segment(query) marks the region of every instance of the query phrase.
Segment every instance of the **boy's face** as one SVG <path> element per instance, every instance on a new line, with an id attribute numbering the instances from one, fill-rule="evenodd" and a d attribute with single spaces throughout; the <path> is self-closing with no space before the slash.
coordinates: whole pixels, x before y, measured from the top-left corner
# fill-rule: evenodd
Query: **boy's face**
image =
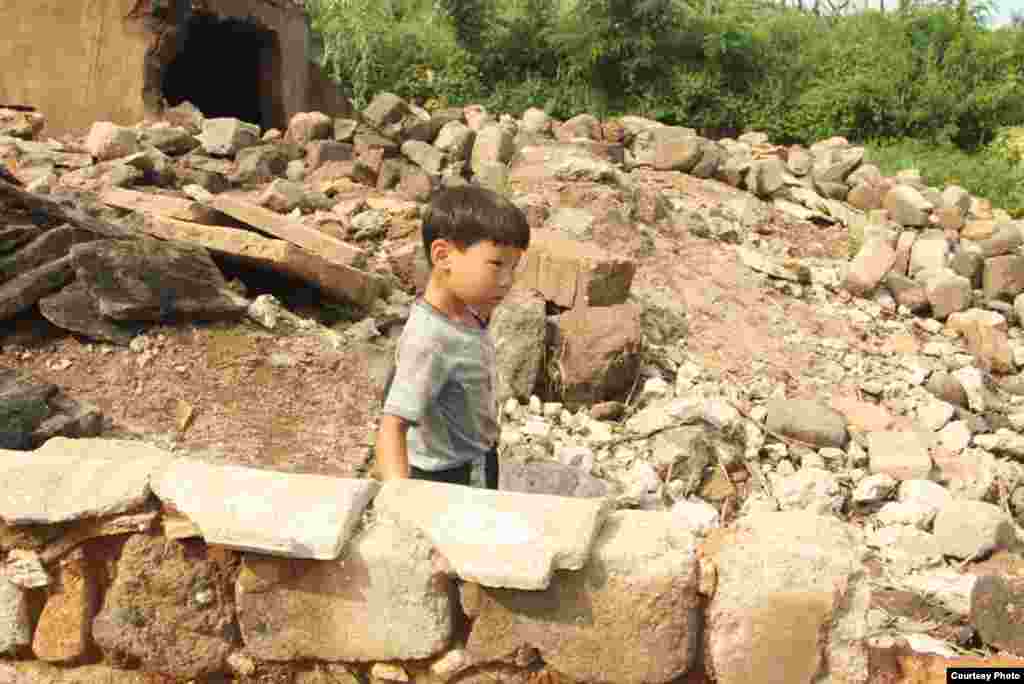
<path id="1" fill-rule="evenodd" d="M 522 249 L 512 246 L 499 245 L 491 241 L 481 241 L 465 249 L 459 249 L 456 245 L 449 243 L 444 264 L 447 285 L 453 294 L 464 303 L 489 314 L 507 294 L 512 285 L 515 270 L 523 253 Z"/>

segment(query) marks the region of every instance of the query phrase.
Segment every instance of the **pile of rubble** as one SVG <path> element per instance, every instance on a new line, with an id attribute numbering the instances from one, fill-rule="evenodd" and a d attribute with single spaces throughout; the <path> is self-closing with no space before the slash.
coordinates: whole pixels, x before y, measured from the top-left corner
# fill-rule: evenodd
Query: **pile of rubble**
<path id="1" fill-rule="evenodd" d="M 428 113 L 384 92 L 355 120 L 331 120 L 317 113 L 297 114 L 286 132 L 266 131 L 235 119 L 207 119 L 186 105 L 168 111 L 167 121 L 130 128 L 97 123 L 85 141 L 33 142 L 38 129 L 22 123 L 20 136 L 0 138 L 0 153 L 26 191 L 0 180 L 12 219 L 0 238 L 0 311 L 7 316 L 35 305 L 56 325 L 110 342 L 127 343 L 144 324 L 172 317 L 248 316 L 271 328 L 285 314 L 264 297 L 249 302 L 221 277 L 211 256 L 280 271 L 357 305 L 368 316 L 357 328 L 369 338 L 393 323 L 427 274 L 416 238 L 421 207 L 435 187 L 475 181 L 506 193 L 525 211 L 535 232 L 512 295 L 495 313 L 492 329 L 498 351 L 503 414 L 501 490 L 611 499 L 618 508 L 677 512 L 701 536 L 766 512 L 807 512 L 857 523 L 875 597 L 907 593 L 935 609 L 928 619 L 891 613 L 879 600 L 864 607 L 864 639 L 948 657 L 978 649 L 1024 655 L 1024 636 L 1012 604 L 1016 575 L 986 570 L 985 557 L 1018 559 L 1024 534 L 1024 385 L 1016 371 L 1024 361 L 1024 308 L 1020 225 L 958 187 L 928 188 L 912 172 L 888 179 L 864 160 L 864 150 L 836 137 L 811 146 L 775 146 L 758 132 L 719 142 L 635 116 L 603 122 L 587 114 L 559 123 L 539 109 L 494 118 L 479 106 Z M 775 333 L 789 344 L 814 350 L 821 400 L 788 399 L 786 386 L 764 377 L 741 386 L 712 372 L 687 349 L 687 313 L 669 292 L 633 288 L 636 263 L 589 241 L 604 223 L 653 239 L 660 226 L 686 224 L 690 234 L 734 244 L 738 257 L 769 286 L 853 322 L 862 334 L 923 341 L 900 353 L 874 354 L 843 339 L 811 337 L 780 316 Z M 773 211 L 792 220 L 848 226 L 853 260 L 790 258 L 783 241 L 757 231 Z M 658 189 L 646 182 L 655 171 L 715 179 L 750 191 L 749 202 L 696 210 L 683 193 Z M 831 385 L 853 378 L 860 388 L 859 400 L 829 398 Z M 585 208 L 562 206 L 563 192 L 586 198 Z"/>

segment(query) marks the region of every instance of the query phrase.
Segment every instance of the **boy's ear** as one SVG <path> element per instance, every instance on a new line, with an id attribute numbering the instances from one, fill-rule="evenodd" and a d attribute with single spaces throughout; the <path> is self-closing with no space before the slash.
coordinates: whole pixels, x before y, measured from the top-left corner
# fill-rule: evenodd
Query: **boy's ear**
<path id="1" fill-rule="evenodd" d="M 435 267 L 444 268 L 447 266 L 447 262 L 453 246 L 452 243 L 444 239 L 436 239 L 431 244 L 430 253 L 431 261 Z"/>

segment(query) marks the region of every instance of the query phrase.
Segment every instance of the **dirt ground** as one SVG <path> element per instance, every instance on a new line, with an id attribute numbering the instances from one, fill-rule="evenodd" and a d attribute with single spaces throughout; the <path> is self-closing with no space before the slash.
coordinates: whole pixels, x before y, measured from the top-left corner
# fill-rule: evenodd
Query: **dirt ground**
<path id="1" fill-rule="evenodd" d="M 332 351 L 314 338 L 278 335 L 250 323 L 190 323 L 152 328 L 147 335 L 150 348 L 141 353 L 122 347 L 93 343 L 55 329 L 33 313 L 5 324 L 0 332 L 0 367 L 24 369 L 40 380 L 57 384 L 71 397 L 97 404 L 120 432 L 140 434 L 219 460 L 286 471 L 356 476 L 365 460 L 380 395 L 371 360 L 363 350 Z M 774 380 L 787 382 L 792 396 L 812 396 L 819 389 L 805 380 L 813 374 L 812 351 L 788 345 L 775 328 L 779 315 L 798 324 L 805 334 L 845 338 L 850 344 L 874 346 L 843 320 L 819 312 L 813 305 L 768 289 L 737 259 L 733 246 L 689 235 L 686 225 L 660 226 L 653 250 L 644 249 L 639 234 L 597 230 L 593 239 L 604 247 L 638 258 L 635 287 L 667 286 L 683 300 L 690 315 L 689 349 L 707 366 L 741 383 L 754 375 L 755 360 Z M 846 229 L 789 221 L 777 216 L 756 231 L 782 239 L 794 257 L 843 256 L 846 248 Z M 745 193 L 716 182 L 675 174 L 649 181 L 673 185 L 695 208 L 724 203 Z M 274 292 L 302 316 L 318 315 L 316 305 L 279 290 Z"/>

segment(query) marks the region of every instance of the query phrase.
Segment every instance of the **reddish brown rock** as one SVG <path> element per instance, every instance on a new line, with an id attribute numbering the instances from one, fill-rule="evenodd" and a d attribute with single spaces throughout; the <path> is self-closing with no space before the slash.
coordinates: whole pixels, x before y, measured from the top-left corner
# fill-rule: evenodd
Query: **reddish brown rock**
<path id="1" fill-rule="evenodd" d="M 549 364 L 550 380 L 565 403 L 572 408 L 603 401 L 624 399 L 634 381 L 639 368 L 641 343 L 640 310 L 634 303 L 605 307 L 578 307 L 557 317 L 555 339 Z"/>

